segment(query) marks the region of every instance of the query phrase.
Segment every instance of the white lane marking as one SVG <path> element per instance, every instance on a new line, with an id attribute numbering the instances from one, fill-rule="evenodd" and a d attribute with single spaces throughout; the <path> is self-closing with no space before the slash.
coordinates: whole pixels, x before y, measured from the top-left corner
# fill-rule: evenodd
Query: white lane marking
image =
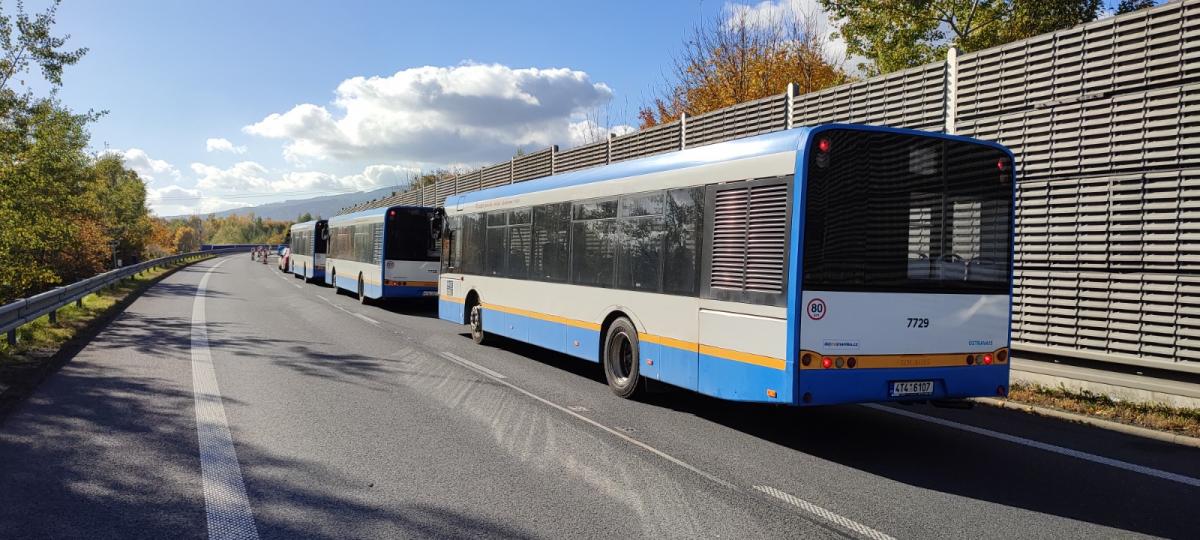
<path id="1" fill-rule="evenodd" d="M 442 352 L 442 355 L 459 362 L 468 365 L 477 370 L 485 373 L 497 379 L 505 379 L 506 376 L 475 363 L 449 352 Z"/>
<path id="2" fill-rule="evenodd" d="M 875 404 L 864 404 L 863 406 L 876 410 L 927 422 L 1038 449 L 1132 472 L 1188 485 L 1194 487 L 1200 487 L 1200 479 L 1088 453 L 1017 436 L 998 432 L 978 427 Z"/>
<path id="3" fill-rule="evenodd" d="M 381 323 L 371 318 L 361 314 L 354 312 L 349 312 L 354 316 L 371 324 L 376 325 L 380 325 Z"/>
<path id="4" fill-rule="evenodd" d="M 552 402 L 504 380 L 490 375 L 485 371 L 475 369 L 471 363 L 462 363 L 453 356 L 445 357 L 462 366 L 475 371 L 493 380 L 497 383 L 508 387 L 531 398 L 611 434 L 629 443 L 639 447 L 722 486 L 734 491 L 740 491 L 736 486 L 717 477 L 693 466 L 684 461 L 653 447 L 622 432 L 609 427 L 575 412 L 565 407 Z"/>
<path id="5" fill-rule="evenodd" d="M 205 298 L 208 282 L 214 270 L 231 259 L 224 259 L 213 266 L 203 275 L 197 287 L 193 305 L 191 327 L 191 354 L 196 418 L 203 489 L 207 519 L 209 539 L 256 540 L 258 535 L 221 397 L 210 353 L 206 323 Z"/>
<path id="6" fill-rule="evenodd" d="M 896 540 L 891 536 L 886 534 L 821 507 L 770 486 L 754 485 L 754 489 L 782 500 L 807 512 L 867 538 L 874 540 Z"/>

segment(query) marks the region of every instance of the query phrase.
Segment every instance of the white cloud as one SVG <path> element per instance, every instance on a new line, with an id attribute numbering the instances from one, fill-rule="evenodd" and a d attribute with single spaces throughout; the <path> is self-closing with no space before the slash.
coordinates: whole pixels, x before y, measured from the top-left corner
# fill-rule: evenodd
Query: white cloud
<path id="1" fill-rule="evenodd" d="M 151 188 L 147 190 L 147 202 L 154 213 L 161 216 L 167 216 L 197 214 L 206 214 L 236 208 L 251 206 L 245 202 L 227 200 L 219 197 L 205 196 L 201 190 L 185 188 L 177 185 L 169 185 L 161 188 Z"/>
<path id="2" fill-rule="evenodd" d="M 845 39 L 834 37 L 839 25 L 831 19 L 817 0 L 764 0 L 754 4 L 746 4 L 726 1 L 723 8 L 730 21 L 745 20 L 750 27 L 769 27 L 780 21 L 812 22 L 816 31 L 821 33 L 826 37 L 825 50 L 827 59 L 834 64 L 846 63 L 846 68 L 852 68 L 862 59 L 848 59 Z"/>
<path id="3" fill-rule="evenodd" d="M 340 191 L 366 191 L 388 186 L 405 185 L 409 179 L 419 174 L 420 168 L 400 165 L 373 165 L 365 168 L 361 173 L 343 176 L 311 171 L 287 172 L 278 180 L 271 182 L 271 188 L 277 192 L 308 191 L 317 190 Z"/>
<path id="4" fill-rule="evenodd" d="M 619 136 L 637 131 L 635 127 L 624 124 L 606 128 L 589 119 L 572 122 L 568 125 L 567 147 L 572 147 L 604 140 L 609 137 L 610 134 Z"/>
<path id="5" fill-rule="evenodd" d="M 222 138 L 208 138 L 206 141 L 206 152 L 229 152 L 237 154 L 244 154 L 248 149 L 244 146 L 236 146 L 229 140 Z"/>
<path id="6" fill-rule="evenodd" d="M 197 187 L 202 189 L 217 190 L 228 192 L 245 192 L 262 191 L 270 188 L 270 183 L 266 178 L 269 172 L 264 166 L 252 161 L 243 161 L 225 169 L 201 163 L 191 163 L 191 169 L 197 176 Z"/>
<path id="7" fill-rule="evenodd" d="M 326 159 L 449 163 L 453 162 L 480 163 L 509 157 L 514 148 L 544 147 L 570 139 L 572 119 L 585 110 L 607 103 L 614 95 L 606 85 L 592 81 L 586 72 L 568 69 L 515 69 L 501 65 L 468 64 L 451 67 L 427 66 L 403 70 L 386 77 L 353 77 L 338 85 L 331 108 L 312 104 L 301 104 L 242 128 L 245 133 L 285 141 L 284 157 L 294 164 Z"/>
<path id="8" fill-rule="evenodd" d="M 102 151 L 100 155 L 117 155 L 121 157 L 125 166 L 137 172 L 140 178 L 147 182 L 152 182 L 167 176 L 176 181 L 180 178 L 180 171 L 165 160 L 152 159 L 145 151 L 137 148 L 131 148 L 127 150 L 109 149 Z"/>

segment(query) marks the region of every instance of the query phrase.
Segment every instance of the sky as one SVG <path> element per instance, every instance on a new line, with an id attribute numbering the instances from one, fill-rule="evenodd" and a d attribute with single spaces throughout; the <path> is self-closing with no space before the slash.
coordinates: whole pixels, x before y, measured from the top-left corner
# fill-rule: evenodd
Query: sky
<path id="1" fill-rule="evenodd" d="M 67 69 L 59 96 L 70 109 L 108 111 L 90 127 L 93 151 L 119 153 L 147 182 L 149 205 L 157 215 L 203 213 L 276 201 L 401 185 L 412 175 L 437 168 L 467 168 L 507 159 L 519 149 L 569 148 L 605 132 L 631 131 L 638 109 L 662 88 L 671 59 L 696 24 L 720 15 L 723 10 L 745 10 L 754 17 L 791 9 L 813 13 L 834 30 L 813 0 L 616 0 L 596 2 L 477 1 L 311 2 L 205 0 L 201 2 L 130 0 L 106 2 L 68 0 L 59 8 L 57 32 L 71 35 L 68 45 L 90 49 L 82 61 Z M 38 11 L 45 2 L 28 1 L 27 10 Z"/>

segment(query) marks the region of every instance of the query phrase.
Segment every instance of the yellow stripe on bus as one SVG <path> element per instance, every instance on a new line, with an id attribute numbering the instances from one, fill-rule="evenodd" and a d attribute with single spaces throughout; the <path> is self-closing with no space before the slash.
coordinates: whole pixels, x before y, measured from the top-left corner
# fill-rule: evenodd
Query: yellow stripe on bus
<path id="1" fill-rule="evenodd" d="M 494 304 L 480 304 L 485 308 L 512 314 L 524 316 L 541 320 L 558 323 L 581 328 L 598 331 L 601 325 L 593 323 L 552 315 Z"/>
<path id="2" fill-rule="evenodd" d="M 778 370 L 786 370 L 786 360 L 777 358 L 691 342 L 672 338 L 639 332 L 639 339 L 652 343 L 738 362 L 751 364 Z M 543 320 L 596 331 L 601 330 L 599 324 L 526 310 L 493 304 L 483 304 L 485 308 L 508 313 Z"/>
<path id="3" fill-rule="evenodd" d="M 786 370 L 786 360 L 778 358 L 707 345 L 646 333 L 639 333 L 639 339 L 647 342 L 721 358 L 724 359 L 766 367 L 779 370 Z"/>

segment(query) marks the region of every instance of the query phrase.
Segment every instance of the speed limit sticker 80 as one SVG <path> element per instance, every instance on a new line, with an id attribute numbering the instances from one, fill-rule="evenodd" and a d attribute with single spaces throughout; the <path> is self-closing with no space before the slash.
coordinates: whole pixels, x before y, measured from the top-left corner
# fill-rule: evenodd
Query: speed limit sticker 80
<path id="1" fill-rule="evenodd" d="M 819 298 L 815 298 L 807 304 L 806 312 L 808 317 L 813 320 L 820 320 L 827 314 L 827 307 L 825 301 Z"/>

